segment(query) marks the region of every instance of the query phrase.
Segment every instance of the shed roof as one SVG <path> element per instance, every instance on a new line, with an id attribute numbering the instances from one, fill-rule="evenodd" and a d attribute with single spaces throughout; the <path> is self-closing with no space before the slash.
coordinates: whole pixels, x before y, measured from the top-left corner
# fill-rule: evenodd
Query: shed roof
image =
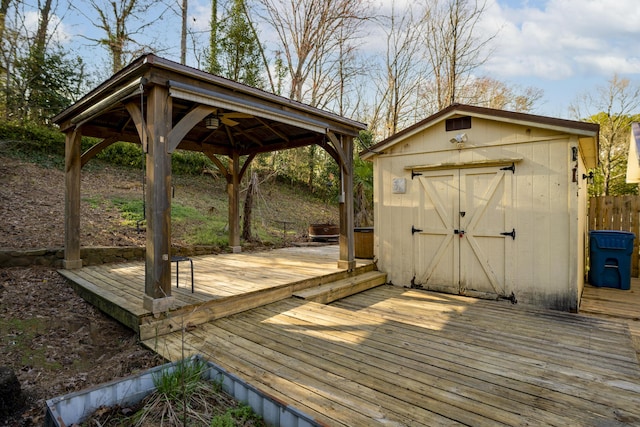
<path id="1" fill-rule="evenodd" d="M 232 150 L 244 155 L 323 143 L 328 132 L 357 137 L 358 131 L 366 128 L 365 124 L 236 82 L 150 54 L 144 54 L 52 119 L 66 132 L 75 127 L 82 126 L 82 135 L 100 138 L 115 137 L 119 140 L 139 143 L 140 139 L 133 120 L 125 105 L 132 102 L 142 105 L 146 87 L 160 85 L 167 87 L 171 98 L 172 120 L 174 125 L 195 108 L 209 108 L 211 113 L 221 118 L 221 125 L 215 130 L 208 129 L 201 120 L 182 139 L 177 148 L 195 151 L 206 151 L 216 154 L 229 155 Z"/>
<path id="2" fill-rule="evenodd" d="M 506 122 L 526 126 L 533 126 L 548 129 L 554 129 L 564 133 L 576 135 L 581 138 L 592 139 L 591 147 L 584 146 L 585 157 L 592 159 L 594 166 L 597 158 L 597 149 L 599 129 L 598 124 L 584 122 L 516 112 L 462 104 L 453 104 L 448 107 L 370 147 L 360 153 L 361 157 L 366 160 L 384 152 L 384 150 L 423 130 L 449 118 L 457 116 L 471 116 L 495 121 Z"/>

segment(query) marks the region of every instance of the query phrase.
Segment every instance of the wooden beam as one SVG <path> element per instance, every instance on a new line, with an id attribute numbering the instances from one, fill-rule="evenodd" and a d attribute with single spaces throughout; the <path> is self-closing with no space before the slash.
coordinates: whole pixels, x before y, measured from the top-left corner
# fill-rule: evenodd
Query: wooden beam
<path id="1" fill-rule="evenodd" d="M 82 135 L 80 129 L 65 133 L 65 245 L 63 265 L 65 269 L 76 269 L 82 267 L 82 260 L 80 257 L 80 220 L 81 180 L 81 139 Z"/>
<path id="2" fill-rule="evenodd" d="M 133 121 L 137 131 L 139 139 L 142 145 L 143 152 L 148 153 L 148 148 L 147 146 L 148 142 L 148 135 L 149 131 L 145 127 L 144 119 L 142 111 L 139 104 L 132 102 L 128 102 L 125 106 L 131 117 Z"/>
<path id="3" fill-rule="evenodd" d="M 333 131 L 328 130 L 327 135 L 330 141 L 335 149 L 338 156 L 340 160 L 339 163 L 342 169 L 347 175 L 351 176 L 351 168 L 347 167 L 347 163 L 352 163 L 352 154 L 348 155 L 343 148 L 340 141 L 336 135 Z"/>
<path id="4" fill-rule="evenodd" d="M 204 105 L 198 105 L 183 117 L 171 130 L 168 136 L 168 145 L 169 153 L 173 153 L 177 147 L 189 131 L 197 124 L 210 114 L 216 111 L 216 108 Z"/>
<path id="5" fill-rule="evenodd" d="M 319 134 L 307 137 L 295 140 L 295 139 L 288 142 L 284 142 L 264 145 L 260 147 L 254 147 L 246 149 L 240 152 L 241 155 L 258 154 L 267 152 L 271 152 L 302 147 L 314 144 L 320 145 L 321 141 L 324 139 L 324 135 Z"/>
<path id="6" fill-rule="evenodd" d="M 235 128 L 225 125 L 225 126 L 228 131 L 229 135 L 233 135 L 232 134 L 231 132 L 242 135 L 247 139 L 259 146 L 263 146 L 263 142 L 258 139 L 254 137 L 240 128 Z"/>
<path id="7" fill-rule="evenodd" d="M 146 159 L 146 178 L 149 191 L 146 193 L 147 219 L 145 269 L 145 294 L 143 302 L 144 308 L 155 314 L 168 311 L 172 304 L 171 289 L 171 255 L 170 251 L 171 229 L 170 219 L 171 209 L 171 155 L 168 148 L 168 138 L 171 128 L 171 100 L 165 87 L 153 85 L 147 99 L 147 124 L 149 131 L 149 149 Z"/>
<path id="8" fill-rule="evenodd" d="M 230 174 L 228 170 L 224 164 L 213 153 L 206 151 L 204 153 L 216 166 L 227 180 L 228 184 L 230 181 Z"/>
<path id="9" fill-rule="evenodd" d="M 353 190 L 353 137 L 349 136 L 342 136 L 342 144 L 338 143 L 344 156 L 345 161 L 344 168 L 341 168 L 341 173 L 342 193 L 339 206 L 340 224 L 339 249 L 340 254 L 338 263 L 338 267 L 352 270 L 355 268 L 354 237 L 354 213 Z M 347 169 L 346 173 L 342 169 Z"/>
<path id="10" fill-rule="evenodd" d="M 85 164 L 103 150 L 114 143 L 119 141 L 118 136 L 113 136 L 104 139 L 101 141 L 95 144 L 87 150 L 81 155 L 81 167 L 84 167 Z"/>
<path id="11" fill-rule="evenodd" d="M 252 161 L 255 157 L 255 154 L 250 154 L 245 160 L 239 174 L 239 181 L 241 181 L 248 167 Z"/>
<path id="12" fill-rule="evenodd" d="M 238 152 L 234 152 L 230 159 L 229 167 L 230 183 L 228 180 L 227 189 L 229 200 L 228 214 L 229 226 L 229 245 L 234 253 L 241 251 L 240 238 L 239 195 L 240 171 L 239 160 L 239 156 Z"/>
<path id="13" fill-rule="evenodd" d="M 340 158 L 337 152 L 333 147 L 334 146 L 330 145 L 325 141 L 322 142 L 317 144 L 321 147 L 334 159 L 339 166 L 340 168 Z"/>
<path id="14" fill-rule="evenodd" d="M 82 130 L 83 136 L 94 137 L 94 138 L 105 139 L 115 135 L 117 136 L 119 141 L 140 144 L 140 138 L 137 132 L 131 132 L 121 129 L 114 131 L 114 129 L 105 126 L 101 126 L 92 124 L 83 125 Z"/>
<path id="15" fill-rule="evenodd" d="M 281 138 L 286 142 L 289 142 L 289 137 L 283 133 L 277 130 L 266 121 L 261 118 L 256 118 L 258 121 L 260 123 L 271 131 L 276 135 Z"/>

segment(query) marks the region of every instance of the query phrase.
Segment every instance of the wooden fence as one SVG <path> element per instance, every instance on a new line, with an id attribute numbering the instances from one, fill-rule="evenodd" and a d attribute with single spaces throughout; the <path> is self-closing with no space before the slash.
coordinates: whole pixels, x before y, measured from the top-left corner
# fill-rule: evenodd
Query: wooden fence
<path id="1" fill-rule="evenodd" d="M 630 195 L 624 196 L 603 196 L 590 198 L 589 203 L 588 222 L 589 230 L 616 230 L 633 232 L 635 234 L 631 273 L 632 277 L 639 277 L 640 273 L 639 268 L 640 213 L 640 196 Z"/>

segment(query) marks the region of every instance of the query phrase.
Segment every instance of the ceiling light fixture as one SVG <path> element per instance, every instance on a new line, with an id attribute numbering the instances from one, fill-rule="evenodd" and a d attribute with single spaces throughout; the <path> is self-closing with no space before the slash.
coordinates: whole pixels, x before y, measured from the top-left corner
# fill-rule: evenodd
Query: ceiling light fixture
<path id="1" fill-rule="evenodd" d="M 211 130 L 215 130 L 219 127 L 220 121 L 218 117 L 213 115 L 209 115 L 211 116 L 207 116 L 204 120 L 204 123 L 206 128 Z"/>

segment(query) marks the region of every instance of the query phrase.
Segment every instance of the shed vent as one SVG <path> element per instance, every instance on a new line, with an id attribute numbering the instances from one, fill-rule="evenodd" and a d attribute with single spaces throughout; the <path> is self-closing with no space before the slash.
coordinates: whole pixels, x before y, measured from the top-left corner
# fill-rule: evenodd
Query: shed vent
<path id="1" fill-rule="evenodd" d="M 462 117 L 452 118 L 446 120 L 446 131 L 454 131 L 464 129 L 471 129 L 471 116 L 464 116 Z"/>

